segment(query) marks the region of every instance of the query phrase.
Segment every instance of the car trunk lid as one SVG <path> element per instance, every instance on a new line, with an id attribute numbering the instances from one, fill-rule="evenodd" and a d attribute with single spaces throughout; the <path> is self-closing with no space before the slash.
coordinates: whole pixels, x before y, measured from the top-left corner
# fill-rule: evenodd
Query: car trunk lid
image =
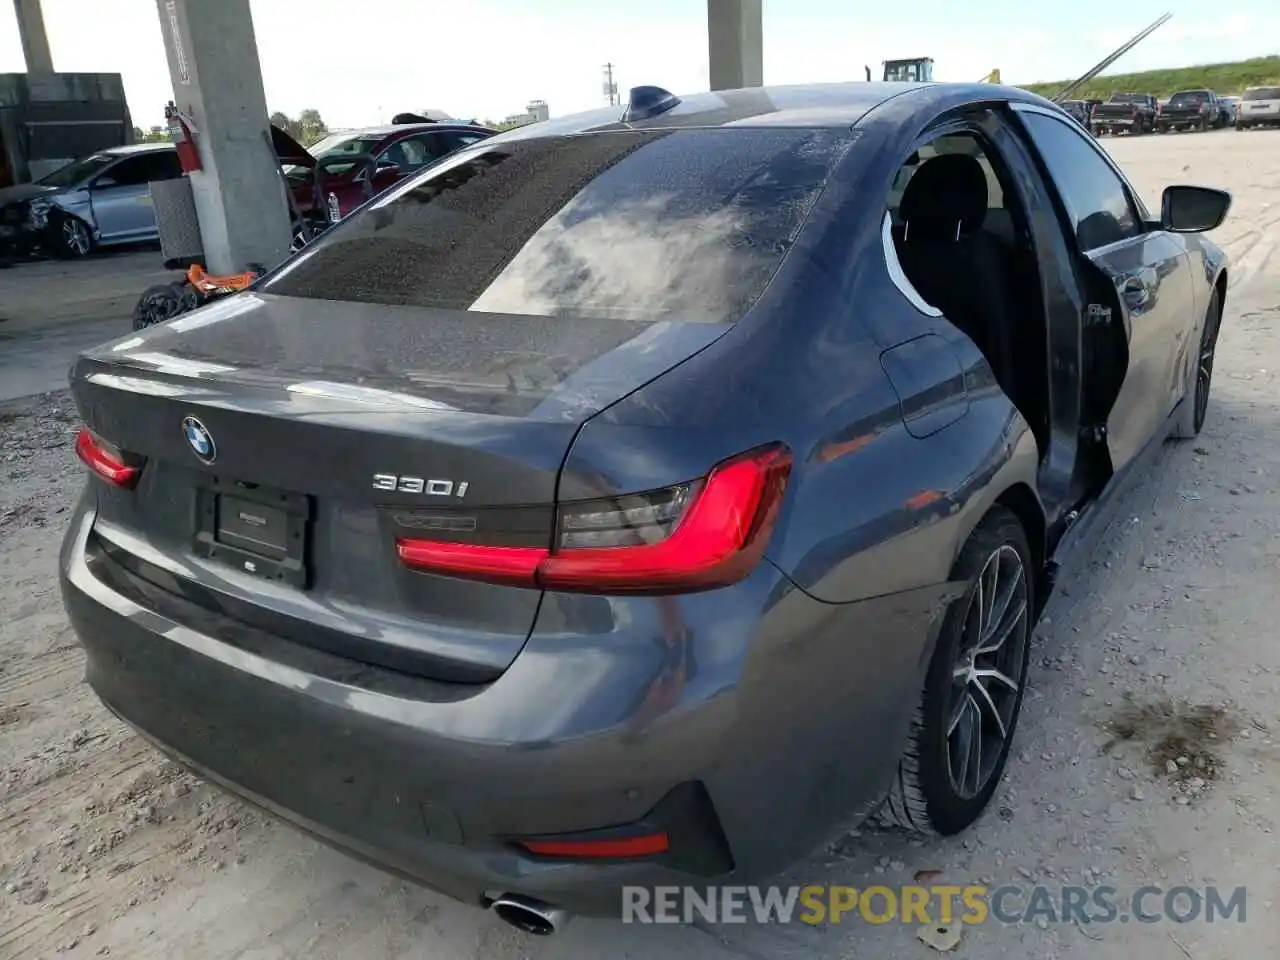
<path id="1" fill-rule="evenodd" d="M 413 572 L 397 560 L 396 537 L 446 525 L 461 541 L 547 547 L 552 537 L 558 472 L 572 439 L 585 419 L 701 349 L 730 328 L 720 324 L 530 317 L 288 298 L 249 292 L 84 354 L 72 371 L 73 393 L 88 428 L 143 466 L 135 490 L 98 483 L 97 535 L 140 575 L 238 620 L 357 661 L 442 679 L 479 682 L 498 676 L 522 648 L 537 613 L 540 591 Z"/>

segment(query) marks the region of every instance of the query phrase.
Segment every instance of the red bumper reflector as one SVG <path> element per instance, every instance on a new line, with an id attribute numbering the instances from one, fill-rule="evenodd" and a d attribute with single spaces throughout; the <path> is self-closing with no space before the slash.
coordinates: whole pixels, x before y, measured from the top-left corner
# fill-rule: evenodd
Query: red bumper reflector
<path id="1" fill-rule="evenodd" d="M 115 486 L 127 489 L 131 488 L 136 484 L 141 468 L 126 464 L 117 453 L 97 437 L 86 427 L 82 427 L 76 438 L 75 449 L 77 456 L 97 475 Z"/>
<path id="2" fill-rule="evenodd" d="M 670 848 L 668 835 L 664 832 L 654 834 L 610 839 L 580 840 L 528 840 L 519 842 L 519 846 L 536 855 L 572 859 L 620 859 L 651 856 L 667 852 Z"/>

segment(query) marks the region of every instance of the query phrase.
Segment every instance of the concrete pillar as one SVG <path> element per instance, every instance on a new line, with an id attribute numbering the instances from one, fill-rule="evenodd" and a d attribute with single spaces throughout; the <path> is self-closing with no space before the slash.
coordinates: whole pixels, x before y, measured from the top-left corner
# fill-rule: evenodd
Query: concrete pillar
<path id="1" fill-rule="evenodd" d="M 27 71 L 31 73 L 54 73 L 52 57 L 41 9 L 41 0 L 14 0 L 15 13 Z"/>
<path id="2" fill-rule="evenodd" d="M 762 0 L 707 0 L 710 79 L 711 91 L 763 86 L 763 53 Z"/>
<path id="3" fill-rule="evenodd" d="M 249 0 L 157 0 L 176 105 L 193 120 L 203 169 L 189 174 L 208 271 L 216 273 L 239 272 L 252 262 L 271 267 L 288 255 L 290 232 L 288 208 L 269 137 L 269 121 Z"/>

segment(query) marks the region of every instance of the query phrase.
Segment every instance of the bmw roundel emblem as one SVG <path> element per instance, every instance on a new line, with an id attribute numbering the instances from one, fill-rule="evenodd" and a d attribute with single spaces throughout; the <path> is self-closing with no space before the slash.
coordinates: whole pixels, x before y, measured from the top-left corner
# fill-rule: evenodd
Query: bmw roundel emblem
<path id="1" fill-rule="evenodd" d="M 205 463 L 212 463 L 216 456 L 216 447 L 212 436 L 205 426 L 196 418 L 188 416 L 181 422 L 187 443 L 198 459 Z"/>

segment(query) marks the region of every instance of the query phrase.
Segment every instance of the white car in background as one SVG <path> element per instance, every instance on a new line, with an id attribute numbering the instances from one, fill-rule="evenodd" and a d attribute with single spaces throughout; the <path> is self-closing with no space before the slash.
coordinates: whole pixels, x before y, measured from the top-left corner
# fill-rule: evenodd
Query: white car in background
<path id="1" fill-rule="evenodd" d="M 1252 86 L 1245 90 L 1238 104 L 1235 121 L 1236 128 L 1243 131 L 1254 127 L 1280 125 L 1280 85 Z"/>

